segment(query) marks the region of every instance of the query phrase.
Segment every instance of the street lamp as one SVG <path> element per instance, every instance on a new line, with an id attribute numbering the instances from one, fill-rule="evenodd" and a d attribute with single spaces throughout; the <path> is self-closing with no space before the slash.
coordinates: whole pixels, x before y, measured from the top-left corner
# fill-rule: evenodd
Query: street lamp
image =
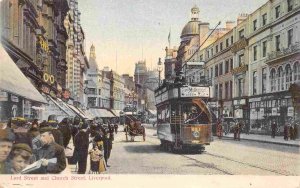
<path id="1" fill-rule="evenodd" d="M 159 58 L 158 64 L 156 65 L 158 65 L 157 69 L 159 73 L 159 85 L 158 85 L 160 88 L 161 80 L 161 72 L 163 68 L 162 69 L 162 65 L 161 58 Z"/>

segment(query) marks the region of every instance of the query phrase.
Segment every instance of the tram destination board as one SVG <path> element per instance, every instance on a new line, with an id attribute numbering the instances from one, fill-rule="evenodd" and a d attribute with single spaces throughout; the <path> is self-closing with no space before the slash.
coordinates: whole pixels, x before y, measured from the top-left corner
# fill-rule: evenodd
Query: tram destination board
<path id="1" fill-rule="evenodd" d="M 209 94 L 209 87 L 183 87 L 181 88 L 180 89 L 180 97 L 207 97 L 211 96 Z"/>

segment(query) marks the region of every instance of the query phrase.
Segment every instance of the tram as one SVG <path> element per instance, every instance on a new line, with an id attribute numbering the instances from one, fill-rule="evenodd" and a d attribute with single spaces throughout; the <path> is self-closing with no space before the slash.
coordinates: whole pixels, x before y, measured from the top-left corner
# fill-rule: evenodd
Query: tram
<path id="1" fill-rule="evenodd" d="M 212 140 L 212 116 L 205 102 L 209 99 L 209 87 L 204 87 L 172 84 L 160 87 L 155 91 L 155 98 L 157 110 L 157 135 L 161 142 L 161 146 L 169 151 L 184 150 L 205 150 L 205 145 L 209 145 Z"/>

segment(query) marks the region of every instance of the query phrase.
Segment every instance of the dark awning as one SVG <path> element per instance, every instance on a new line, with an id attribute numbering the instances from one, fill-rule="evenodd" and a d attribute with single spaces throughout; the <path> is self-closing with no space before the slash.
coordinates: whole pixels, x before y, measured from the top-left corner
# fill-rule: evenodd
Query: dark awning
<path id="1" fill-rule="evenodd" d="M 44 98 L 32 84 L 13 61 L 7 53 L 3 47 L 1 43 L 0 46 L 0 90 L 1 90 L 23 97 L 32 101 L 34 101 L 42 103 L 47 103 L 47 102 Z"/>

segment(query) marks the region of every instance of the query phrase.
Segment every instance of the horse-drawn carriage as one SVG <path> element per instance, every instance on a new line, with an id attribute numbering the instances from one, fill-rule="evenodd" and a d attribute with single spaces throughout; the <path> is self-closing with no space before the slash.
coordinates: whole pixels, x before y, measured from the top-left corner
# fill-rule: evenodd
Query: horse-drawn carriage
<path id="1" fill-rule="evenodd" d="M 131 138 L 131 141 L 134 141 L 134 137 L 137 136 L 143 136 L 143 141 L 145 141 L 146 134 L 145 133 L 145 127 L 141 125 L 141 122 L 136 115 L 130 114 L 124 114 L 125 122 L 124 129 L 126 136 L 126 141 L 128 141 L 128 136 L 132 137 Z"/>

